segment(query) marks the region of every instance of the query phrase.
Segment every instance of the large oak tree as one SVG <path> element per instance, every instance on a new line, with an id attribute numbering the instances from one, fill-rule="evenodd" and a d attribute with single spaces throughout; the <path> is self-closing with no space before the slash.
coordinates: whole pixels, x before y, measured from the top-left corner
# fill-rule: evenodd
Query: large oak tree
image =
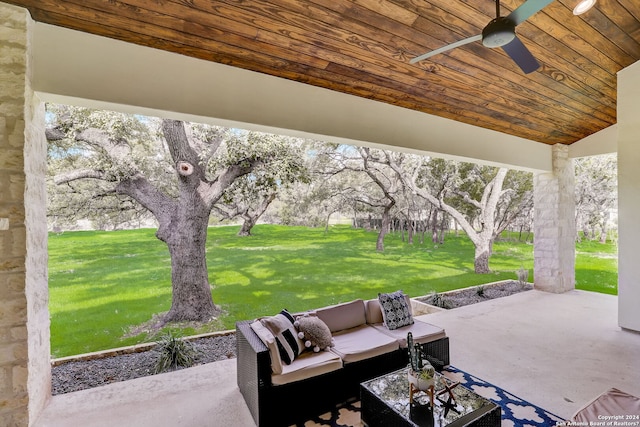
<path id="1" fill-rule="evenodd" d="M 199 125 L 193 125 L 176 120 L 166 119 L 160 121 L 116 113 L 61 106 L 51 106 L 49 110 L 49 125 L 46 132 L 50 147 L 50 159 L 64 165 L 58 165 L 53 181 L 58 185 L 70 185 L 75 182 L 88 180 L 96 183 L 86 197 L 100 199 L 115 195 L 133 201 L 151 213 L 158 223 L 157 238 L 166 243 L 171 257 L 172 305 L 162 321 L 206 321 L 217 315 L 218 310 L 212 299 L 206 260 L 206 243 L 209 218 L 214 206 L 237 179 L 253 174 L 259 177 L 263 168 L 279 168 L 293 173 L 301 167 L 293 156 L 282 156 L 291 149 L 285 139 L 254 132 L 249 132 Z M 154 139 L 153 123 L 159 133 Z"/>

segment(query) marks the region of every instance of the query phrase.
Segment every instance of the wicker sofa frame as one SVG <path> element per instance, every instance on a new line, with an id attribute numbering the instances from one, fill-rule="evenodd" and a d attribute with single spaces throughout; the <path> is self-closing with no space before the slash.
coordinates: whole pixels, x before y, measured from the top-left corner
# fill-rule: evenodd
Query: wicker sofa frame
<path id="1" fill-rule="evenodd" d="M 269 350 L 250 327 L 251 321 L 236 322 L 237 370 L 237 383 L 257 426 L 287 426 L 307 420 L 311 417 L 329 411 L 338 404 L 359 398 L 360 383 L 367 380 L 401 368 L 408 364 L 408 356 L 406 349 L 401 349 L 375 357 L 351 363 L 344 364 L 343 368 L 321 375 L 282 385 L 273 385 L 271 381 L 271 363 Z M 445 337 L 422 345 L 425 351 L 440 369 L 449 364 L 449 337 Z"/>

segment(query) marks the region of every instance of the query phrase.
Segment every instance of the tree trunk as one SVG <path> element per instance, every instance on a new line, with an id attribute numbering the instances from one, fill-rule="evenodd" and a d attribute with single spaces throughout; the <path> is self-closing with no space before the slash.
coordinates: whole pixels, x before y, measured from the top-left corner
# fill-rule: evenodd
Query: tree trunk
<path id="1" fill-rule="evenodd" d="M 376 247 L 377 252 L 384 252 L 384 238 L 389 228 L 390 224 L 390 211 L 393 205 L 393 202 L 390 206 L 386 206 L 384 209 L 381 221 L 381 225 L 377 240 Z"/>
<path id="2" fill-rule="evenodd" d="M 197 213 L 190 209 L 181 209 L 189 212 L 179 212 L 169 226 L 162 227 L 162 231 L 167 233 L 166 239 L 159 232 L 159 238 L 167 243 L 171 257 L 172 275 L 172 302 L 171 307 L 164 320 L 168 322 L 179 321 L 207 321 L 216 315 L 217 311 L 212 298 L 210 286 L 208 280 L 208 272 L 206 262 L 206 242 L 208 223 L 208 216 L 203 212 Z"/>
<path id="3" fill-rule="evenodd" d="M 251 234 L 251 230 L 255 224 L 255 221 L 250 216 L 246 216 L 244 217 L 243 218 L 243 222 L 242 226 L 240 230 L 237 234 L 239 236 L 250 236 Z"/>
<path id="4" fill-rule="evenodd" d="M 408 234 L 408 244 L 414 244 L 414 240 L 415 220 L 409 219 L 407 220 Z"/>
<path id="5" fill-rule="evenodd" d="M 490 273 L 489 264 L 489 259 L 491 255 L 491 243 L 488 241 L 476 243 L 475 247 L 474 268 L 475 273 L 480 274 L 485 274 Z"/>
<path id="6" fill-rule="evenodd" d="M 263 199 L 253 212 L 248 208 L 240 215 L 244 221 L 240 231 L 238 232 L 237 236 L 250 236 L 252 228 L 256 225 L 258 220 L 264 213 L 272 202 L 274 201 L 277 193 L 273 192 Z"/>
<path id="7" fill-rule="evenodd" d="M 437 220 L 438 214 L 438 210 L 434 208 L 432 212 L 431 225 L 432 242 L 434 243 L 438 243 L 438 225 Z"/>
<path id="8" fill-rule="evenodd" d="M 600 239 L 600 243 L 605 244 L 607 240 L 608 229 L 607 228 L 607 223 L 605 219 L 601 225 L 601 232 Z"/>
<path id="9" fill-rule="evenodd" d="M 328 234 L 330 221 L 330 218 L 333 212 L 329 212 L 326 218 L 325 222 L 325 226 L 324 233 L 327 234 Z"/>

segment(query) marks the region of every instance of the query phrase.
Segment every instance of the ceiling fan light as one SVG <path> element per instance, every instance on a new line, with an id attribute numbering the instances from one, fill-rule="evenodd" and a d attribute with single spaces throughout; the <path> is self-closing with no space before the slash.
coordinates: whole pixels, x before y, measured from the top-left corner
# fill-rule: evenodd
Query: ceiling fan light
<path id="1" fill-rule="evenodd" d="M 595 5 L 596 1 L 597 0 L 582 0 L 574 7 L 573 12 L 574 15 L 580 15 L 587 12 L 589 10 Z"/>
<path id="2" fill-rule="evenodd" d="M 482 42 L 484 46 L 491 48 L 501 47 L 511 42 L 515 37 L 515 23 L 504 17 L 498 17 L 490 22 L 482 31 Z"/>

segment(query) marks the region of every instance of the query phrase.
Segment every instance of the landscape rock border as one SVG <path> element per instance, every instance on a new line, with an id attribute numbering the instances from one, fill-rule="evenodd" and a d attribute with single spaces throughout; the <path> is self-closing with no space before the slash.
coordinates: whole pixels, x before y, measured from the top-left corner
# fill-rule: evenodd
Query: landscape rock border
<path id="1" fill-rule="evenodd" d="M 527 282 L 523 283 L 516 280 L 505 280 L 501 281 L 478 285 L 460 289 L 439 293 L 432 293 L 426 296 L 413 298 L 419 304 L 427 305 L 432 308 L 425 311 L 431 312 L 457 308 L 511 295 L 522 292 L 528 291 L 533 289 L 533 285 Z"/>

